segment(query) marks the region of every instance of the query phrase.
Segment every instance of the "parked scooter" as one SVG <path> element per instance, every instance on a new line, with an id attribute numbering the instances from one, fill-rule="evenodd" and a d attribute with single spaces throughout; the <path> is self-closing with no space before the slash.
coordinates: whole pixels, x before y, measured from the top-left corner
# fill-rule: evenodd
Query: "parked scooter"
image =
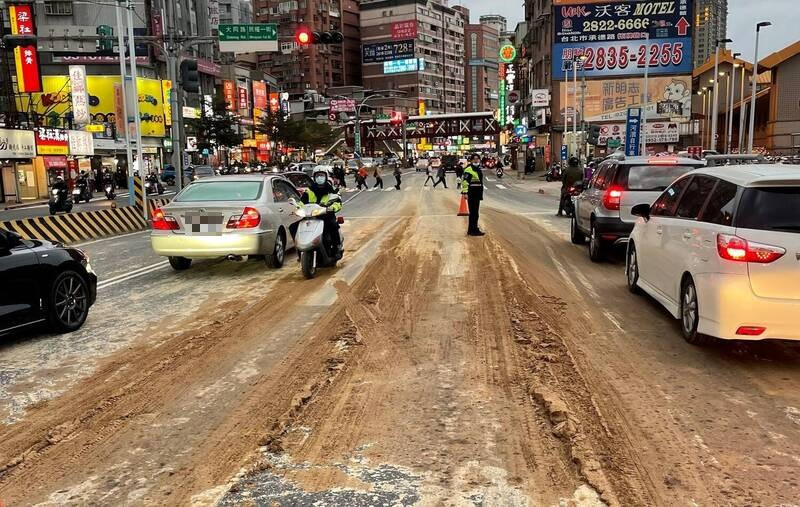
<path id="1" fill-rule="evenodd" d="M 550 170 L 546 173 L 545 178 L 547 182 L 557 181 L 561 181 L 562 174 L 561 165 L 555 164 L 550 167 Z"/>
<path id="2" fill-rule="evenodd" d="M 71 212 L 73 205 L 72 200 L 66 188 L 53 188 L 51 191 L 51 197 L 49 201 L 49 209 L 50 215 L 54 215 L 58 212 L 63 212 L 67 213 Z"/>
<path id="3" fill-rule="evenodd" d="M 291 199 L 292 204 L 298 207 L 294 214 L 302 218 L 298 225 L 295 240 L 295 246 L 300 256 L 301 268 L 305 278 L 310 279 L 315 276 L 318 267 L 335 267 L 339 258 L 339 252 L 343 252 L 344 246 L 344 236 L 340 230 L 340 245 L 332 245 L 329 234 L 325 229 L 324 215 L 330 212 L 327 208 L 316 204 L 310 204 L 302 205 Z M 336 221 L 340 224 L 344 222 L 343 217 L 339 216 Z"/>

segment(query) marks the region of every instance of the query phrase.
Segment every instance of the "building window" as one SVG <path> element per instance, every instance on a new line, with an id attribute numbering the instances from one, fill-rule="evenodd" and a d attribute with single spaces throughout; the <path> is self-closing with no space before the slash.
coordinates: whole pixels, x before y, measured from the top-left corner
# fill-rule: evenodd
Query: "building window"
<path id="1" fill-rule="evenodd" d="M 72 1 L 45 1 L 45 14 L 50 15 L 72 15 Z"/>

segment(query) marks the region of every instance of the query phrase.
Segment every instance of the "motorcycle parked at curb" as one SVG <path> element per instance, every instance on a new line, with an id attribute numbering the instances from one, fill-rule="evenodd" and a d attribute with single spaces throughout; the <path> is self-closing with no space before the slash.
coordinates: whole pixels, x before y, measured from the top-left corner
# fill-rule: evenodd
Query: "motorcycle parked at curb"
<path id="1" fill-rule="evenodd" d="M 49 201 L 49 209 L 50 215 L 54 215 L 58 212 L 63 212 L 67 213 L 71 212 L 73 205 L 71 197 L 66 189 L 51 189 L 51 197 Z"/>
<path id="2" fill-rule="evenodd" d="M 302 219 L 297 223 L 297 230 L 295 238 L 295 246 L 300 256 L 301 269 L 305 278 L 310 279 L 314 277 L 319 267 L 335 267 L 344 250 L 344 237 L 341 231 L 339 232 L 340 238 L 340 245 L 332 245 L 329 233 L 325 229 L 325 223 L 323 216 L 331 212 L 325 207 L 315 204 L 298 204 L 295 200 L 289 201 L 298 208 L 293 212 Z M 336 217 L 339 224 L 344 222 L 343 217 Z"/>
<path id="3" fill-rule="evenodd" d="M 562 175 L 562 171 L 560 165 L 554 164 L 548 171 L 545 176 L 545 180 L 548 182 L 557 181 L 561 180 Z"/>

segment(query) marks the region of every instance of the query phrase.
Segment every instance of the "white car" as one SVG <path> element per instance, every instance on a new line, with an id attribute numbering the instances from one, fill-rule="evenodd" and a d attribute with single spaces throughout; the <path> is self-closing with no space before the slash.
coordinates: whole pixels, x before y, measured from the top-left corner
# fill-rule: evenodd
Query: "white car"
<path id="1" fill-rule="evenodd" d="M 642 289 L 664 306 L 675 318 L 680 319 L 684 337 L 692 344 L 710 343 L 711 338 L 752 340 L 771 339 L 800 340 L 800 231 L 800 166 L 753 164 L 696 169 L 675 181 L 652 205 L 640 204 L 631 210 L 638 218 L 628 244 L 626 266 L 627 284 L 632 291 Z"/>

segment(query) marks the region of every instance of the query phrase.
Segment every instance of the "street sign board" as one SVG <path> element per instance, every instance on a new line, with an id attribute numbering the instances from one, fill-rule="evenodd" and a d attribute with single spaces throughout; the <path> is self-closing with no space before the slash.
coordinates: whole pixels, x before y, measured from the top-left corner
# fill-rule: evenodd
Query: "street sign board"
<path id="1" fill-rule="evenodd" d="M 567 160 L 568 156 L 568 146 L 566 145 L 562 145 L 561 148 L 561 160 Z"/>
<path id="2" fill-rule="evenodd" d="M 273 23 L 261 23 L 257 24 L 219 24 L 219 43 L 220 51 L 239 53 L 261 51 L 278 51 L 278 25 Z"/>
<path id="3" fill-rule="evenodd" d="M 517 90 L 511 90 L 507 92 L 507 96 L 506 100 L 509 105 L 514 105 L 518 103 L 520 99 L 520 92 Z"/>
<path id="4" fill-rule="evenodd" d="M 516 136 L 523 136 L 528 133 L 527 132 L 527 128 L 523 125 L 517 125 L 515 128 L 514 132 Z"/>
<path id="5" fill-rule="evenodd" d="M 336 113 L 345 112 L 350 113 L 354 113 L 356 108 L 356 101 L 353 99 L 344 98 L 346 99 L 330 99 L 330 112 Z"/>
<path id="6" fill-rule="evenodd" d="M 636 107 L 634 108 L 628 108 L 626 126 L 625 149 L 626 156 L 638 156 L 640 152 L 640 140 L 641 118 L 641 108 Z"/>

